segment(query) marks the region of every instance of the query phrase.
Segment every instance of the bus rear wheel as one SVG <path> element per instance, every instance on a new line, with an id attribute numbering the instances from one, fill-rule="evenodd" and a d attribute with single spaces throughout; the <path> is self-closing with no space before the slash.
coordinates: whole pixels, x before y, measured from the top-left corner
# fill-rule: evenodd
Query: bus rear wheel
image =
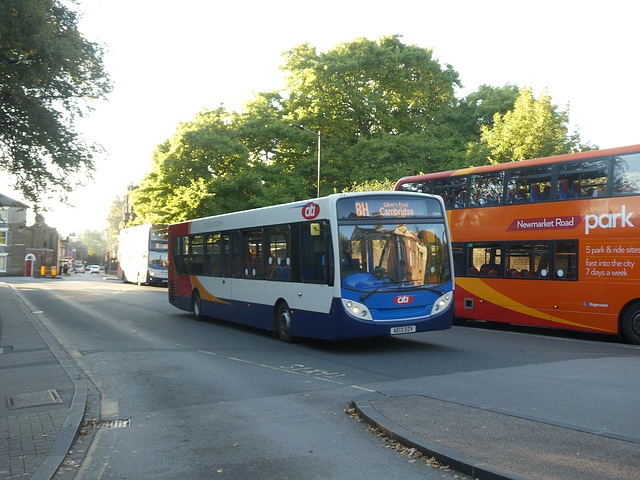
<path id="1" fill-rule="evenodd" d="M 203 321 L 201 297 L 197 290 L 192 293 L 192 311 L 194 318 L 198 321 Z"/>
<path id="2" fill-rule="evenodd" d="M 632 344 L 640 345 L 640 303 L 635 303 L 629 307 L 625 313 L 622 320 L 622 327 L 625 338 Z"/>
<path id="3" fill-rule="evenodd" d="M 291 343 L 294 339 L 293 334 L 291 313 L 287 304 L 283 302 L 278 307 L 276 318 L 276 328 L 277 334 L 280 340 L 287 343 Z"/>

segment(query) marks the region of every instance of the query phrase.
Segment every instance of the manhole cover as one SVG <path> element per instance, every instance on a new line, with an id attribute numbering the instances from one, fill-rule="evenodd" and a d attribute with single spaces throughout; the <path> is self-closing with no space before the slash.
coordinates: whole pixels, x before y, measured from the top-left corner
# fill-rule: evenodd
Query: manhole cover
<path id="1" fill-rule="evenodd" d="M 15 395 L 7 395 L 7 401 L 9 409 L 18 409 L 31 407 L 61 404 L 62 400 L 56 389 L 39 392 L 34 392 Z"/>

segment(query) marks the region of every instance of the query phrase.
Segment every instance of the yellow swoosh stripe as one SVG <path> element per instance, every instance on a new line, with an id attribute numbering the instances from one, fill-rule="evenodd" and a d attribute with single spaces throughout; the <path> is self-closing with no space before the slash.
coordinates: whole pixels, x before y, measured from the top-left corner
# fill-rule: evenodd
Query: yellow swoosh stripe
<path id="1" fill-rule="evenodd" d="M 202 284 L 195 276 L 191 276 L 191 281 L 193 286 L 195 286 L 199 290 L 201 298 L 204 300 L 221 303 L 228 305 L 231 305 L 231 303 L 220 299 L 211 294 Z"/>
<path id="2" fill-rule="evenodd" d="M 518 302 L 487 285 L 482 279 L 457 277 L 456 282 L 461 288 L 478 297 L 508 310 L 516 311 L 527 315 L 545 320 L 550 320 L 556 323 L 578 327 L 591 330 L 598 330 L 604 332 L 608 332 L 608 330 L 592 326 L 574 322 L 548 314 L 527 306 Z"/>

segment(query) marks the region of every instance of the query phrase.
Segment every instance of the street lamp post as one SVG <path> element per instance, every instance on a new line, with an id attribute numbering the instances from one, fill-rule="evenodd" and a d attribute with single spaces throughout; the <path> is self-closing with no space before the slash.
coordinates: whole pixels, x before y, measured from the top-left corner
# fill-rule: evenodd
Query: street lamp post
<path id="1" fill-rule="evenodd" d="M 322 135 L 320 130 L 316 132 L 308 129 L 300 125 L 295 124 L 291 124 L 290 126 L 297 129 L 301 130 L 317 135 L 318 139 L 318 145 L 317 150 L 318 148 L 317 172 L 317 198 L 320 198 L 320 182 L 321 160 L 321 141 Z"/>

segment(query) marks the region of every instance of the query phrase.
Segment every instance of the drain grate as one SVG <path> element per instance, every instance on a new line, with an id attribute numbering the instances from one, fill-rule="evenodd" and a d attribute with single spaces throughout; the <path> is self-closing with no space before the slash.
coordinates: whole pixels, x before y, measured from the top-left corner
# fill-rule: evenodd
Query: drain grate
<path id="1" fill-rule="evenodd" d="M 39 392 L 33 392 L 24 394 L 12 395 L 7 395 L 7 403 L 10 410 L 32 407 L 61 404 L 62 400 L 56 389 Z"/>
<path id="2" fill-rule="evenodd" d="M 119 428 L 126 427 L 130 426 L 131 420 L 130 418 L 128 419 L 115 419 L 107 420 L 109 419 L 87 420 L 85 421 L 83 426 L 91 428 Z"/>

